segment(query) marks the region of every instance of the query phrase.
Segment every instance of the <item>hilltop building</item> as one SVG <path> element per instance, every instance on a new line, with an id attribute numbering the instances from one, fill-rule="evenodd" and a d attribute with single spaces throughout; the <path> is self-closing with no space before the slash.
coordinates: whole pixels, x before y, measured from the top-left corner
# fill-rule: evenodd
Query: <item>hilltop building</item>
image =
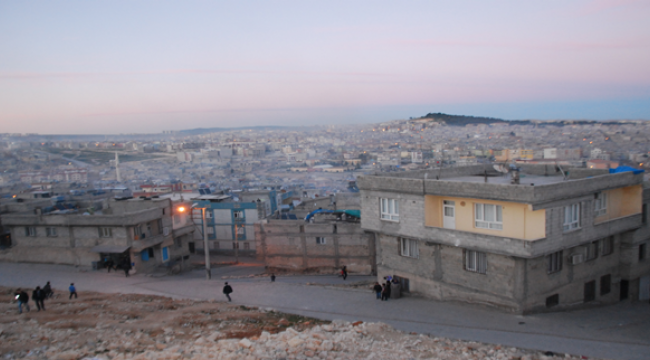
<path id="1" fill-rule="evenodd" d="M 614 174 L 604 170 L 572 168 L 562 172 L 552 166 L 527 166 L 505 175 L 483 165 L 436 170 L 362 176 L 357 179 L 361 194 L 362 212 L 361 228 L 375 236 L 378 279 L 392 274 L 400 279 L 403 291 L 436 299 L 488 304 L 517 313 L 550 311 L 594 304 L 610 304 L 626 298 L 647 300 L 650 296 L 650 262 L 648 258 L 649 231 L 647 217 L 647 204 L 650 200 L 650 192 L 643 184 L 643 174 L 629 171 Z"/>

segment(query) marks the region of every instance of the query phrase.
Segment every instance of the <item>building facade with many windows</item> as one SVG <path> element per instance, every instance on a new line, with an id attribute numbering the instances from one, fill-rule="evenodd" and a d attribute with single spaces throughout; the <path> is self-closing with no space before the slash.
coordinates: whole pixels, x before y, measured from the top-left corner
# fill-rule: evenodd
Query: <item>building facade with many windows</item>
<path id="1" fill-rule="evenodd" d="M 487 304 L 519 313 L 549 311 L 591 304 L 613 303 L 623 299 L 647 299 L 650 285 L 650 263 L 647 259 L 648 230 L 646 208 L 649 192 L 644 190 L 643 175 L 632 172 L 610 173 L 606 170 L 594 170 L 578 168 L 562 171 L 551 166 L 527 166 L 517 170 L 517 177 L 480 165 L 459 168 L 363 176 L 357 179 L 361 191 L 362 213 L 362 229 L 375 235 L 378 280 L 390 274 L 402 280 L 402 290 L 435 299 Z"/>

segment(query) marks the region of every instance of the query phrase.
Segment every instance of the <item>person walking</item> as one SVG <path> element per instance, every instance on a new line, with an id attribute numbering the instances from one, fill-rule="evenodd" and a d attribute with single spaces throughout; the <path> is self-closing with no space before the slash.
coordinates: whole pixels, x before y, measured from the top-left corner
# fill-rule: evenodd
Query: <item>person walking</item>
<path id="1" fill-rule="evenodd" d="M 129 276 L 129 272 L 131 268 L 131 264 L 129 259 L 125 259 L 123 262 L 122 267 L 125 273 L 125 277 L 127 277 Z"/>
<path id="2" fill-rule="evenodd" d="M 115 266 L 114 262 L 111 258 L 107 258 L 107 260 L 105 262 L 105 266 L 107 267 L 108 271 L 109 274 L 111 270 L 111 269 L 115 270 L 114 267 Z"/>
<path id="3" fill-rule="evenodd" d="M 381 285 L 377 282 L 375 282 L 373 289 L 375 291 L 376 295 L 376 299 L 380 299 L 381 301 L 381 294 L 383 289 Z"/>
<path id="4" fill-rule="evenodd" d="M 52 298 L 53 296 L 53 292 L 51 288 L 50 281 L 48 281 L 46 285 L 43 287 L 44 297 L 45 298 Z"/>
<path id="5" fill-rule="evenodd" d="M 45 310 L 44 303 L 45 295 L 44 291 L 39 287 L 41 286 L 37 286 L 33 292 L 32 294 L 32 298 L 35 303 L 37 307 L 38 311 Z"/>
<path id="6" fill-rule="evenodd" d="M 20 289 L 16 289 L 18 290 L 14 293 L 16 299 L 18 303 L 19 314 L 22 314 L 22 310 L 23 304 L 28 312 L 30 311 L 29 304 L 28 305 L 29 298 L 28 294 L 24 291 Z"/>
<path id="7" fill-rule="evenodd" d="M 348 274 L 347 271 L 347 267 L 345 266 L 344 265 L 341 271 L 342 275 L 344 280 L 346 280 Z"/>
<path id="8" fill-rule="evenodd" d="M 232 287 L 227 283 L 229 282 L 225 282 L 225 286 L 223 288 L 223 292 L 226 296 L 227 297 L 229 302 L 231 302 L 231 298 L 230 295 L 233 291 Z"/>
<path id="9" fill-rule="evenodd" d="M 70 291 L 69 299 L 71 299 L 74 294 L 75 299 L 76 298 L 78 298 L 75 286 L 74 287 L 74 283 L 71 283 L 69 287 L 69 293 Z"/>
<path id="10" fill-rule="evenodd" d="M 271 282 L 275 282 L 276 277 L 275 274 L 271 274 Z"/>

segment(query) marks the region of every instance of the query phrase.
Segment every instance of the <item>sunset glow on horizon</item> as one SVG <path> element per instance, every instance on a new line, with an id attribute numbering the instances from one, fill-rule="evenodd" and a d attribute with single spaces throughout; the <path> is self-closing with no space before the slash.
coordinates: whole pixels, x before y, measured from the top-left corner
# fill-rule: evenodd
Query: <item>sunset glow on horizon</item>
<path id="1" fill-rule="evenodd" d="M 650 119 L 650 3 L 646 1 L 603 0 L 595 1 L 549 1 L 541 2 L 489 1 L 322 2 L 282 1 L 235 2 L 186 1 L 34 2 L 0 2 L 0 132 L 75 133 L 114 133 L 155 132 L 203 127 L 227 127 L 257 125 L 320 125 L 387 121 L 438 112 L 517 119 Z"/>

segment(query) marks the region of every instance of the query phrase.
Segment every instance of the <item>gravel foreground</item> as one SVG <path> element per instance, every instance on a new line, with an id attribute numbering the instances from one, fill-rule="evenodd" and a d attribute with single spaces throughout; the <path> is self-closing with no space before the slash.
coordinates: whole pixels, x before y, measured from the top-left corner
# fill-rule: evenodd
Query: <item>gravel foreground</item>
<path id="1" fill-rule="evenodd" d="M 346 322 L 337 320 L 330 322 L 277 312 L 267 309 L 248 308 L 215 301 L 176 300 L 158 296 L 142 295 L 106 294 L 79 292 L 79 299 L 69 300 L 61 294 L 45 302 L 46 311 L 37 312 L 30 300 L 31 312 L 18 314 L 17 305 L 12 302 L 14 289 L 0 288 L 0 356 L 4 359 L 48 359 L 61 360 L 100 359 L 104 360 L 145 359 L 176 360 L 185 359 L 417 359 L 488 359 L 511 360 L 584 359 L 584 357 L 539 352 L 496 345 L 456 340 L 398 331 L 383 323 Z"/>

